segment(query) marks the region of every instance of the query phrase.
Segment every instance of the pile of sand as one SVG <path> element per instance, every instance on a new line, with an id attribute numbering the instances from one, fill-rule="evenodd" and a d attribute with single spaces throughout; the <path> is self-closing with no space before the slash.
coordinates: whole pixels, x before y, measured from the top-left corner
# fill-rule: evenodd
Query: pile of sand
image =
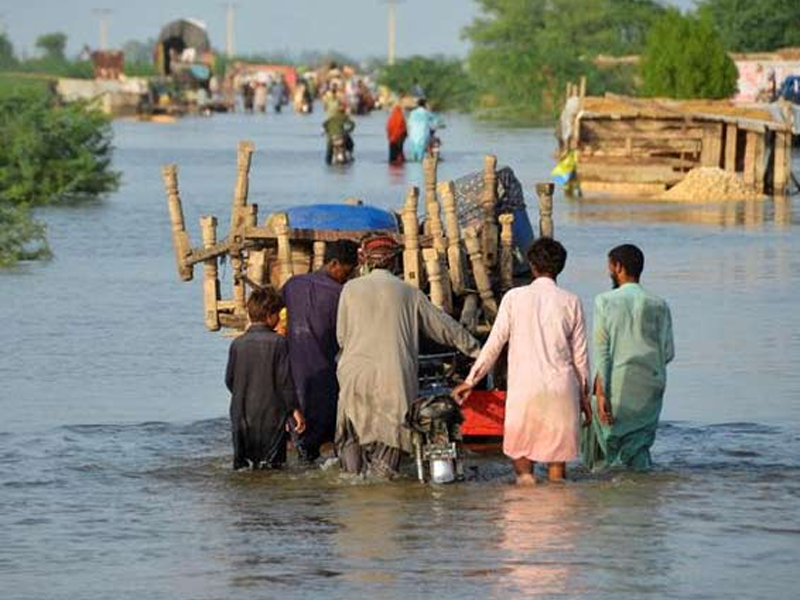
<path id="1" fill-rule="evenodd" d="M 658 197 L 662 200 L 694 202 L 718 202 L 742 200 L 758 200 L 764 197 L 752 188 L 745 184 L 740 175 L 715 167 L 699 167 L 690 171 L 683 180 Z"/>

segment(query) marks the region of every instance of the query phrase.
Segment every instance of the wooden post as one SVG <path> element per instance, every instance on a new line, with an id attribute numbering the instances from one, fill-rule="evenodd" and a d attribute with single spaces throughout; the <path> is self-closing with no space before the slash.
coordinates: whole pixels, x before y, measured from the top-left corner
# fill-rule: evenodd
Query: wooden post
<path id="1" fill-rule="evenodd" d="M 218 302 L 220 298 L 220 283 L 218 277 L 218 268 L 217 257 L 204 261 L 204 278 L 203 283 L 205 322 L 206 327 L 211 331 L 218 331 L 220 328 L 218 308 Z M 200 224 L 203 246 L 207 248 L 213 247 L 217 241 L 217 219 L 213 216 L 203 216 L 200 220 Z"/>
<path id="2" fill-rule="evenodd" d="M 535 188 L 539 201 L 539 221 L 540 237 L 545 237 L 552 238 L 554 234 L 554 228 L 552 216 L 553 206 L 553 202 L 554 184 L 550 183 L 537 183 Z"/>
<path id="3" fill-rule="evenodd" d="M 460 239 L 460 229 L 457 211 L 457 204 L 453 182 L 449 181 L 440 183 L 437 188 L 444 209 L 448 243 L 447 252 L 447 261 L 452 289 L 457 294 L 463 293 L 464 285 L 464 269 Z"/>
<path id="4" fill-rule="evenodd" d="M 325 241 L 313 241 L 313 254 L 312 271 L 316 271 L 323 267 L 325 261 L 326 243 Z"/>
<path id="5" fill-rule="evenodd" d="M 775 138 L 774 159 L 773 194 L 776 196 L 783 196 L 787 195 L 791 169 L 791 156 L 792 152 L 791 139 L 791 131 L 786 132 L 776 132 Z"/>
<path id="6" fill-rule="evenodd" d="M 586 94 L 587 80 L 586 76 L 581 76 L 579 82 L 579 96 L 580 98 L 584 98 Z"/>
<path id="7" fill-rule="evenodd" d="M 765 189 L 766 157 L 767 159 L 766 146 L 766 132 L 763 131 L 757 135 L 755 163 L 755 187 L 756 191 L 763 194 Z"/>
<path id="8" fill-rule="evenodd" d="M 290 226 L 287 213 L 278 213 L 273 218 L 273 227 L 278 241 L 277 256 L 279 264 L 280 272 L 279 286 L 281 287 L 293 276 L 293 258 L 290 239 Z"/>
<path id="9" fill-rule="evenodd" d="M 499 220 L 501 228 L 500 241 L 501 239 L 500 264 L 500 285 L 503 292 L 507 291 L 513 287 L 514 258 L 513 257 L 513 227 L 514 217 L 513 213 L 499 215 Z"/>
<path id="10" fill-rule="evenodd" d="M 744 183 L 751 187 L 755 188 L 756 158 L 759 133 L 748 130 L 746 134 L 746 140 L 743 175 Z"/>
<path id="11" fill-rule="evenodd" d="M 475 294 L 468 294 L 464 300 L 460 321 L 461 325 L 465 327 L 469 331 L 473 333 L 477 330 L 478 324 L 478 316 L 479 296 Z"/>
<path id="12" fill-rule="evenodd" d="M 254 145 L 250 142 L 244 141 L 239 143 L 237 154 L 237 176 L 233 196 L 229 235 L 231 267 L 233 271 L 233 292 L 234 314 L 240 316 L 246 315 L 246 294 L 244 278 L 244 257 L 245 227 L 249 217 L 246 208 L 249 185 L 249 172 Z"/>
<path id="13" fill-rule="evenodd" d="M 425 156 L 423 159 L 422 165 L 424 178 L 424 204 L 426 217 L 424 225 L 424 233 L 431 234 L 434 225 L 431 213 L 431 205 L 437 205 L 436 193 L 438 160 L 434 157 Z M 438 225 L 441 230 L 441 220 Z"/>
<path id="14" fill-rule="evenodd" d="M 408 190 L 404 207 L 401 214 L 404 237 L 403 263 L 404 269 L 404 280 L 409 284 L 417 288 L 421 288 L 421 275 L 420 270 L 421 266 L 419 242 L 419 228 L 418 213 L 419 189 L 413 185 Z"/>
<path id="15" fill-rule="evenodd" d="M 722 137 L 723 125 L 706 125 L 704 128 L 701 150 L 701 165 L 707 167 L 719 167 L 721 163 L 722 147 Z"/>
<path id="16" fill-rule="evenodd" d="M 477 233 L 473 227 L 464 228 L 464 237 L 465 245 L 471 261 L 474 278 L 486 314 L 489 320 L 493 320 L 497 313 L 497 304 L 495 300 L 488 269 L 484 261 L 480 240 Z"/>
<path id="17" fill-rule="evenodd" d="M 447 254 L 448 242 L 445 233 L 441 215 L 441 208 L 435 194 L 433 197 L 433 202 L 426 204 L 427 213 L 432 244 L 435 250 L 439 253 L 441 258 L 445 259 Z"/>
<path id="18" fill-rule="evenodd" d="M 190 281 L 193 277 L 193 267 L 186 263 L 186 256 L 191 252 L 191 242 L 186 231 L 181 199 L 179 194 L 177 169 L 176 165 L 167 165 L 162 168 L 162 178 L 165 186 L 171 223 L 173 243 L 177 267 L 179 275 L 183 281 Z"/>
<path id="19" fill-rule="evenodd" d="M 497 260 L 498 230 L 495 212 L 497 199 L 497 183 L 496 170 L 497 158 L 493 155 L 487 155 L 484 160 L 484 184 L 481 202 L 483 217 L 481 233 L 482 249 L 485 262 L 490 269 L 496 265 Z"/>
<path id="20" fill-rule="evenodd" d="M 266 250 L 251 250 L 247 251 L 246 261 L 247 277 L 249 280 L 258 286 L 263 286 L 265 280 Z M 244 215 L 243 225 L 245 230 L 256 227 L 258 218 L 258 206 L 255 204 L 246 205 L 241 209 Z"/>
<path id="21" fill-rule="evenodd" d="M 725 143 L 725 152 L 724 167 L 726 171 L 732 172 L 736 172 L 737 147 L 738 129 L 735 124 L 726 124 Z"/>
<path id="22" fill-rule="evenodd" d="M 447 279 L 443 276 L 440 256 L 436 249 L 432 248 L 427 248 L 423 250 L 423 257 L 430 287 L 430 297 L 433 304 L 439 308 L 447 312 L 452 312 L 451 299 L 449 296 L 449 285 L 446 285 Z"/>
<path id="23" fill-rule="evenodd" d="M 230 228 L 232 232 L 240 227 L 246 217 L 245 208 L 249 191 L 249 174 L 254 147 L 252 142 L 247 141 L 243 141 L 238 144 L 237 159 L 237 176 L 234 190 Z"/>

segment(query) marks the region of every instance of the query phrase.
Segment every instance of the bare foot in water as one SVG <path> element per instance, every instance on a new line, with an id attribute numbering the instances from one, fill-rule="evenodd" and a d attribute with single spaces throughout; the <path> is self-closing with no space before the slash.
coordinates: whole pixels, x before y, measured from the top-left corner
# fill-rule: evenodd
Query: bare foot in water
<path id="1" fill-rule="evenodd" d="M 565 467 L 566 467 L 565 463 L 560 462 L 558 463 L 549 463 L 548 468 L 548 478 L 550 482 L 564 482 L 565 480 L 566 471 Z"/>
<path id="2" fill-rule="evenodd" d="M 536 486 L 537 482 L 536 478 L 531 474 L 523 474 L 517 476 L 516 481 L 517 485 L 524 486 Z"/>

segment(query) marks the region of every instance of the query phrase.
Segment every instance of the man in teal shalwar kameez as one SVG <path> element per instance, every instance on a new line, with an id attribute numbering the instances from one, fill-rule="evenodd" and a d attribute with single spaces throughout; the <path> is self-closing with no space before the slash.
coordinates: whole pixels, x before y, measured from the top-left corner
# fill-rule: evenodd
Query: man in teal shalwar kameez
<path id="1" fill-rule="evenodd" d="M 595 298 L 593 346 L 596 365 L 595 388 L 595 411 L 598 417 L 584 432 L 582 452 L 586 466 L 591 469 L 618 466 L 644 470 L 651 466 L 650 448 L 654 442 L 666 384 L 666 365 L 675 357 L 670 310 L 666 302 L 646 291 L 638 282 L 644 266 L 644 255 L 635 245 L 622 245 L 609 252 L 609 270 L 615 289 Z"/>

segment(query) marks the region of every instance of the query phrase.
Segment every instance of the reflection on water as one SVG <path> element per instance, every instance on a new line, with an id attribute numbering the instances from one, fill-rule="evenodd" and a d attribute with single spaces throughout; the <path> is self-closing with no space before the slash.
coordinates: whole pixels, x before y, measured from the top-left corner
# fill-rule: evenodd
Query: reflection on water
<path id="1" fill-rule="evenodd" d="M 638 202 L 628 200 L 590 199 L 572 200 L 569 217 L 580 225 L 596 221 L 618 221 L 645 224 L 649 223 L 692 224 L 729 228 L 742 227 L 746 230 L 756 230 L 763 229 L 765 225 L 771 225 L 780 230 L 789 228 L 793 225 L 792 216 L 792 200 L 786 197 L 757 201 L 736 201 L 697 205 L 685 203 L 652 201 Z"/>
<path id="2" fill-rule="evenodd" d="M 796 364 L 800 351 L 800 245 L 793 201 L 705 206 L 556 201 L 555 231 L 570 256 L 560 282 L 591 308 L 594 295 L 608 288 L 607 249 L 626 240 L 642 245 L 648 258 L 644 284 L 671 302 L 678 354 L 670 370 L 662 427 L 653 453 L 660 470 L 645 476 L 619 474 L 524 490 L 513 487 L 509 463 L 494 451 L 470 456 L 478 474 L 466 484 L 432 488 L 408 479 L 390 484 L 359 483 L 330 472 L 231 473 L 227 393 L 221 380 L 229 340 L 203 331 L 201 283 L 181 284 L 176 275 L 159 167 L 177 161 L 187 220 L 196 242 L 198 216 L 212 212 L 226 220 L 235 176 L 236 141 L 251 138 L 257 145 L 250 190 L 263 215 L 291 204 L 340 201 L 350 195 L 387 208 L 401 207 L 407 185 L 421 182 L 420 165 L 387 169 L 382 116 L 358 119 L 355 164 L 336 170 L 323 165 L 322 113 L 304 119 L 290 114 L 256 118 L 238 115 L 182 120 L 170 126 L 115 122 L 116 164 L 123 172 L 123 189 L 106 201 L 72 209 L 42 211 L 56 259 L 0 272 L 0 312 L 4 318 L 0 363 L 0 577 L 3 598 L 145 598 L 150 599 L 431 597 L 728 598 L 793 597 L 800 550 L 800 372 Z M 515 168 L 531 203 L 533 182 L 546 180 L 552 167 L 552 132 L 545 130 L 505 130 L 453 115 L 444 134 L 441 180 L 482 169 L 484 152 Z"/>
<path id="3" fill-rule="evenodd" d="M 546 597 L 565 592 L 569 583 L 576 583 L 578 573 L 574 573 L 570 561 L 563 558 L 574 554 L 575 546 L 580 543 L 578 522 L 575 517 L 581 508 L 581 500 L 573 485 L 544 485 L 532 490 L 508 487 L 501 496 L 503 527 L 501 547 L 511 568 L 504 578 L 502 589 L 503 593 L 524 594 L 529 597 Z"/>

